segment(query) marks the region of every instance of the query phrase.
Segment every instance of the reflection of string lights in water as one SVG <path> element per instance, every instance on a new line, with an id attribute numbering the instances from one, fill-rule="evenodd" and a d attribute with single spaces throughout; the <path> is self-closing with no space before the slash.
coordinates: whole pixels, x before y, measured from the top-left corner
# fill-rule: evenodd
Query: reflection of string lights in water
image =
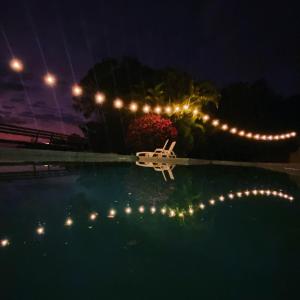
<path id="1" fill-rule="evenodd" d="M 9 246 L 10 243 L 8 239 L 2 239 L 0 242 L 1 247 L 5 247 Z"/>
<path id="2" fill-rule="evenodd" d="M 215 206 L 217 203 L 217 198 L 220 202 L 224 202 L 226 199 L 231 200 L 237 198 L 239 199 L 245 197 L 253 196 L 262 197 L 260 196 L 275 197 L 285 199 L 291 202 L 294 201 L 294 197 L 280 190 L 264 189 L 254 189 L 248 190 L 235 192 L 231 192 L 226 195 L 220 195 L 214 198 L 211 198 L 208 202 L 208 206 Z M 161 215 L 165 215 L 171 218 L 173 218 L 177 216 L 182 219 L 186 216 L 193 216 L 196 211 L 205 209 L 208 207 L 202 202 L 193 206 L 190 205 L 187 209 L 172 208 L 165 206 L 161 208 L 152 205 L 149 209 L 149 215 L 154 215 L 158 210 Z M 39 225 L 35 230 L 38 235 L 45 235 L 45 226 Z M 0 247 L 6 247 L 10 245 L 10 241 L 7 237 L 0 240 Z M 117 214 L 117 210 L 113 208 L 109 210 L 107 217 L 110 218 L 114 218 Z M 67 217 L 65 221 L 65 226 L 70 227 L 75 223 L 71 217 Z M 100 215 L 96 212 L 89 213 L 89 220 L 94 221 Z M 137 212 L 140 214 L 144 214 L 147 210 L 145 206 L 142 205 L 137 208 Z M 133 213 L 133 208 L 127 205 L 124 209 L 125 214 L 128 215 Z"/>
<path id="3" fill-rule="evenodd" d="M 69 227 L 73 225 L 73 221 L 72 218 L 68 217 L 65 222 L 65 225 Z"/>
<path id="4" fill-rule="evenodd" d="M 97 216 L 98 218 L 98 213 L 94 212 L 90 214 L 89 219 L 92 221 L 96 220 Z"/>
<path id="5" fill-rule="evenodd" d="M 39 235 L 44 235 L 45 233 L 45 228 L 43 226 L 39 226 L 38 228 L 37 226 L 36 233 Z"/>

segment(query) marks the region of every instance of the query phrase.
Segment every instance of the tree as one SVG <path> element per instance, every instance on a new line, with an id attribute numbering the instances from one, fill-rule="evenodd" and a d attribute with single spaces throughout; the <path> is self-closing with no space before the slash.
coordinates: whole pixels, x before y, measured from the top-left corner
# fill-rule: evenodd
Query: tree
<path id="1" fill-rule="evenodd" d="M 84 92 L 84 96 L 74 98 L 74 106 L 76 110 L 81 111 L 86 118 L 96 118 L 98 122 L 107 128 L 107 134 L 112 138 L 110 151 L 124 151 L 124 143 L 118 142 L 119 146 L 113 149 L 113 145 L 117 143 L 114 139 L 114 135 L 124 136 L 127 127 L 133 117 L 139 117 L 141 112 L 138 112 L 134 115 L 127 110 L 118 111 L 113 107 L 112 102 L 117 96 L 123 99 L 126 108 L 132 100 L 138 103 L 140 107 L 146 103 L 152 105 L 188 105 L 191 109 L 188 111 L 175 112 L 174 110 L 168 116 L 179 130 L 179 144 L 183 145 L 189 144 L 189 150 L 193 149 L 195 137 L 203 134 L 203 123 L 193 115 L 192 110 L 197 108 L 199 117 L 210 104 L 217 106 L 220 96 L 218 91 L 211 82 L 196 82 L 186 73 L 173 68 L 153 69 L 140 63 L 136 60 L 131 58 L 124 58 L 120 60 L 112 59 L 107 59 L 95 65 L 80 82 Z M 95 102 L 94 97 L 97 90 L 106 94 L 106 100 L 100 108 Z M 109 132 L 113 129 L 115 134 Z M 102 135 L 102 139 L 108 141 Z"/>

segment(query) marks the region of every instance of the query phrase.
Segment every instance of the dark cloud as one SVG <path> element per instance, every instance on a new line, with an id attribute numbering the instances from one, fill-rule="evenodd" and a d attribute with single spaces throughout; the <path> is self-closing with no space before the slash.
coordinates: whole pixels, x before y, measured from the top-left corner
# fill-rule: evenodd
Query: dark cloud
<path id="1" fill-rule="evenodd" d="M 45 102 L 41 101 L 37 101 L 31 105 L 34 107 L 37 108 L 45 108 L 46 106 Z"/>
<path id="2" fill-rule="evenodd" d="M 25 102 L 25 98 L 21 97 L 12 97 L 14 98 L 10 98 L 9 101 L 15 103 L 20 103 Z"/>
<path id="3" fill-rule="evenodd" d="M 17 92 L 25 90 L 24 89 L 24 88 L 22 84 L 21 83 L 13 82 L 0 82 L 0 92 L 17 91 Z"/>
<path id="4" fill-rule="evenodd" d="M 63 113 L 61 118 L 58 114 L 46 113 L 39 113 L 35 114 L 30 111 L 24 111 L 20 113 L 19 112 L 18 116 L 24 118 L 34 118 L 41 121 L 46 122 L 60 122 L 62 121 L 64 123 L 74 125 L 76 126 L 82 122 L 82 119 L 79 117 L 70 113 Z"/>
<path id="5" fill-rule="evenodd" d="M 4 109 L 10 110 L 14 109 L 14 106 L 5 104 L 3 104 L 2 107 Z"/>
<path id="6" fill-rule="evenodd" d="M 7 115 L 3 115 L 1 111 L 0 114 L 0 123 L 12 124 L 25 125 L 26 123 L 27 122 L 23 119 L 18 117 L 12 116 L 12 117 Z"/>

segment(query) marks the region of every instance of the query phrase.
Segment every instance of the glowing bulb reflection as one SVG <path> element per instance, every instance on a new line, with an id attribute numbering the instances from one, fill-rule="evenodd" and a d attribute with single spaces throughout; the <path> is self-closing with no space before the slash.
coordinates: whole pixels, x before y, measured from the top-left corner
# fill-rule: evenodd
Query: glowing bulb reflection
<path id="1" fill-rule="evenodd" d="M 69 217 L 68 217 L 65 222 L 65 225 L 70 227 L 71 226 L 73 225 L 73 220 Z"/>
<path id="2" fill-rule="evenodd" d="M 118 98 L 114 100 L 114 104 L 113 102 L 115 108 L 120 109 L 123 107 L 123 101 L 119 98 Z"/>
<path id="3" fill-rule="evenodd" d="M 138 105 L 135 103 L 131 103 L 129 108 L 132 112 L 136 112 L 138 108 Z"/>
<path id="4" fill-rule="evenodd" d="M 1 245 L 1 247 L 7 247 L 10 243 L 8 239 L 2 239 L 0 243 Z"/>

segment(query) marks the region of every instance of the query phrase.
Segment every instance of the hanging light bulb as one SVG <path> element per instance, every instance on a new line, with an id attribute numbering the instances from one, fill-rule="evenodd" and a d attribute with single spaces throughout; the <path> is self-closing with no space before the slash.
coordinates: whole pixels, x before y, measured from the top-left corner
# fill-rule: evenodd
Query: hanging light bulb
<path id="1" fill-rule="evenodd" d="M 14 71 L 20 73 L 18 72 L 22 72 L 24 70 L 24 66 L 21 60 L 17 58 L 12 58 L 9 63 L 10 68 Z"/>
<path id="2" fill-rule="evenodd" d="M 220 123 L 219 120 L 216 119 L 212 121 L 212 125 L 215 127 L 217 127 L 219 124 Z"/>
<path id="3" fill-rule="evenodd" d="M 149 113 L 150 111 L 150 106 L 146 104 L 146 105 L 143 106 L 143 112 L 145 113 Z"/>
<path id="4" fill-rule="evenodd" d="M 237 133 L 237 128 L 231 128 L 230 133 L 234 134 Z"/>
<path id="5" fill-rule="evenodd" d="M 96 92 L 95 97 L 95 103 L 98 104 L 102 104 L 104 103 L 106 98 L 104 93 L 100 92 Z"/>
<path id="6" fill-rule="evenodd" d="M 221 127 L 221 129 L 225 131 L 228 130 L 228 125 L 227 124 L 223 124 Z"/>
<path id="7" fill-rule="evenodd" d="M 138 110 L 138 105 L 136 103 L 132 102 L 129 107 L 130 111 L 135 112 Z"/>
<path id="8" fill-rule="evenodd" d="M 51 73 L 47 73 L 44 77 L 44 83 L 49 86 L 52 87 L 56 85 L 57 81 L 56 77 L 52 74 Z"/>
<path id="9" fill-rule="evenodd" d="M 210 116 L 209 115 L 205 115 L 204 114 L 203 119 L 205 122 L 209 120 L 210 118 Z"/>
<path id="10" fill-rule="evenodd" d="M 113 101 L 115 102 L 113 103 L 115 108 L 120 109 L 122 108 L 124 104 L 123 105 L 123 101 L 119 98 L 117 98 Z"/>
<path id="11" fill-rule="evenodd" d="M 75 83 L 72 87 L 72 94 L 74 97 L 78 97 L 82 95 L 83 93 L 82 87 L 80 85 L 76 84 Z"/>
<path id="12" fill-rule="evenodd" d="M 155 113 L 160 114 L 162 109 L 161 108 L 160 106 L 156 106 L 154 110 Z"/>
<path id="13" fill-rule="evenodd" d="M 170 114 L 172 111 L 171 107 L 169 106 L 168 105 L 165 109 L 165 112 L 168 114 Z"/>

